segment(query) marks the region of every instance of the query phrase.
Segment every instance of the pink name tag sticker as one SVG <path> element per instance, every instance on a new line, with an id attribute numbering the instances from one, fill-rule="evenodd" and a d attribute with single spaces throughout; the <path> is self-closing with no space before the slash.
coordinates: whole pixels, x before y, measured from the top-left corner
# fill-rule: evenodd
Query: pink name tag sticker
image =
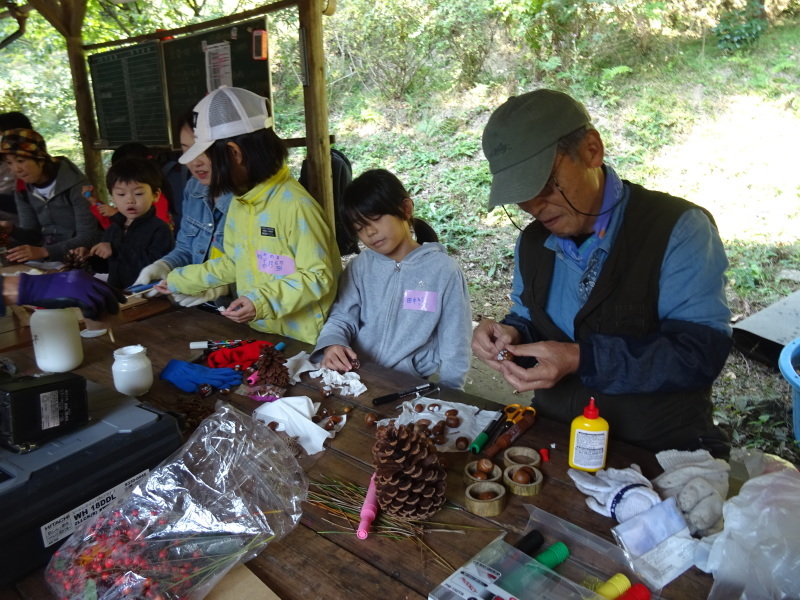
<path id="1" fill-rule="evenodd" d="M 408 310 L 413 310 L 431 312 L 437 312 L 438 308 L 438 292 L 415 290 L 407 290 L 404 292 L 403 309 Z"/>
<path id="2" fill-rule="evenodd" d="M 262 272 L 275 275 L 290 275 L 296 272 L 296 267 L 294 259 L 290 257 L 266 252 L 260 250 L 256 252 L 257 255 L 258 269 Z"/>

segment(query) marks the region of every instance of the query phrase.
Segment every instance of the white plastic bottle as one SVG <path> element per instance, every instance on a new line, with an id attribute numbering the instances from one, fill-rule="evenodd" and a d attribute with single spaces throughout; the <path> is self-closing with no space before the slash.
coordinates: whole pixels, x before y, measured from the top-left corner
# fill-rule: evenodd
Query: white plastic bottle
<path id="1" fill-rule="evenodd" d="M 66 372 L 78 367 L 83 361 L 83 352 L 77 313 L 74 309 L 36 309 L 30 319 L 30 325 L 36 362 L 38 367 L 44 372 Z"/>
<path id="2" fill-rule="evenodd" d="M 114 362 L 112 366 L 112 371 L 115 387 L 120 393 L 131 396 L 139 396 L 148 392 L 153 382 L 153 375 L 152 364 L 146 354 L 146 348 L 140 345 L 133 345 L 120 348 L 114 351 Z"/>

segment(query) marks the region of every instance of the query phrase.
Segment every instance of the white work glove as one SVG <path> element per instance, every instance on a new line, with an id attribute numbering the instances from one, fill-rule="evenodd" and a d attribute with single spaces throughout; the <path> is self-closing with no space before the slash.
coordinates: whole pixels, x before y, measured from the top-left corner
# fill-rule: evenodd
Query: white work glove
<path id="1" fill-rule="evenodd" d="M 596 475 L 570 468 L 568 473 L 580 491 L 589 496 L 586 500 L 587 505 L 593 510 L 605 516 L 613 517 L 621 523 L 661 502 L 661 498 L 652 488 L 651 482 L 642 475 L 638 465 L 632 464 L 630 468 L 624 469 L 609 469 L 597 471 Z"/>
<path id="2" fill-rule="evenodd" d="M 692 534 L 701 537 L 723 530 L 722 507 L 728 492 L 728 485 L 730 465 L 722 459 L 714 459 L 707 450 L 686 451 L 668 450 L 659 453 L 655 456 L 665 472 L 652 481 L 665 498 L 674 497 Z"/>
<path id="3" fill-rule="evenodd" d="M 152 282 L 153 281 L 159 282 L 167 278 L 168 274 L 172 271 L 172 267 L 166 262 L 162 260 L 159 260 L 154 263 L 142 269 L 138 277 L 134 282 L 133 285 L 144 285 Z M 145 297 L 152 297 L 158 294 L 157 290 L 150 289 L 142 295 Z"/>
<path id="4" fill-rule="evenodd" d="M 174 302 L 181 306 L 188 307 L 196 306 L 214 300 L 219 297 L 229 293 L 229 287 L 227 284 L 207 289 L 199 295 L 189 295 L 177 293 L 172 294 L 172 298 Z"/>

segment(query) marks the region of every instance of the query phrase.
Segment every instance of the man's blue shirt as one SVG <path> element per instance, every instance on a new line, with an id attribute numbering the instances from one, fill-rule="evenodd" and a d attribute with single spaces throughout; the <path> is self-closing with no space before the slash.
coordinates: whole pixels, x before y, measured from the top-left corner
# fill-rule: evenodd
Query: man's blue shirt
<path id="1" fill-rule="evenodd" d="M 659 318 L 670 332 L 634 341 L 621 336 L 593 334 L 588 342 L 581 342 L 581 365 L 579 371 L 585 385 L 616 394 L 653 391 L 671 386 L 677 381 L 686 381 L 687 387 L 712 383 L 715 373 L 708 382 L 710 370 L 692 375 L 685 362 L 695 355 L 687 350 L 687 345 L 699 353 L 709 341 L 690 324 L 709 327 L 729 338 L 731 334 L 730 315 L 725 296 L 725 274 L 728 264 L 723 245 L 716 228 L 701 209 L 690 209 L 680 217 L 673 229 L 665 253 L 660 274 L 658 312 Z M 563 332 L 574 340 L 574 321 L 597 280 L 617 236 L 629 199 L 629 187 L 621 183 L 613 168 L 604 165 L 606 176 L 603 207 L 613 207 L 603 237 L 598 230 L 584 244 L 595 244 L 589 255 L 571 250 L 568 245 L 574 243 L 551 234 L 544 244 L 556 254 L 552 281 L 545 312 Z M 503 321 L 522 332 L 523 343 L 534 340 L 530 311 L 520 300 L 525 286 L 519 269 L 519 237 L 515 249 L 515 267 L 511 292 L 512 305 L 510 313 Z M 682 321 L 694 333 L 680 337 Z"/>

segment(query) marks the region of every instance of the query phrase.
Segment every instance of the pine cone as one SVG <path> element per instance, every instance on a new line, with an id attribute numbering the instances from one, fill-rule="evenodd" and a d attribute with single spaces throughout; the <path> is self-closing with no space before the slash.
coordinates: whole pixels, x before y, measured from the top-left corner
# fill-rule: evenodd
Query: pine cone
<path id="1" fill-rule="evenodd" d="M 427 519 L 440 509 L 445 500 L 447 473 L 432 442 L 424 435 L 413 428 L 402 425 L 398 427 L 380 427 L 376 435 L 377 439 L 373 448 L 373 461 L 376 471 L 375 481 L 377 498 L 381 509 L 396 516 L 418 520 Z"/>
<path id="2" fill-rule="evenodd" d="M 63 259 L 63 266 L 58 270 L 62 272 L 74 270 L 82 270 L 91 273 L 93 272 L 90 262 L 90 258 L 88 255 L 84 257 L 79 256 L 74 250 L 69 250 Z"/>
<path id="3" fill-rule="evenodd" d="M 263 346 L 261 350 L 259 358 L 253 366 L 257 373 L 256 386 L 266 386 L 271 385 L 278 388 L 288 388 L 290 384 L 290 380 L 288 370 L 285 365 L 286 357 L 279 351 L 275 350 L 274 346 Z"/>

